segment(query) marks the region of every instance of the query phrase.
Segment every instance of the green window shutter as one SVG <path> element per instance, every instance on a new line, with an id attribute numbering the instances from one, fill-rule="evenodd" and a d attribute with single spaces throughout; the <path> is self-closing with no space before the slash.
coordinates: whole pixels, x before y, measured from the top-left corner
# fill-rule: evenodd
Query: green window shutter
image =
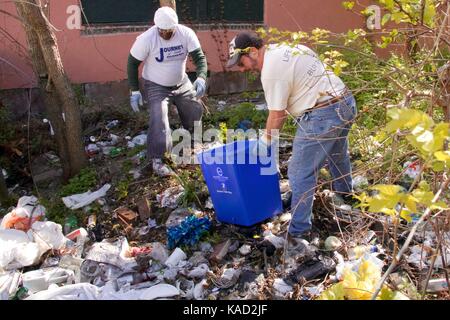
<path id="1" fill-rule="evenodd" d="M 263 22 L 264 4 L 264 0 L 177 0 L 177 12 L 181 23 L 212 23 L 216 22 L 233 23 L 258 23 Z M 83 24 L 148 24 L 152 23 L 154 13 L 159 6 L 159 0 L 81 0 L 84 12 L 83 17 Z"/>
<path id="2" fill-rule="evenodd" d="M 120 24 L 141 23 L 145 23 L 147 24 L 152 23 L 154 14 L 159 6 L 159 0 L 81 0 L 84 12 L 82 15 L 83 20 L 83 24 Z"/>

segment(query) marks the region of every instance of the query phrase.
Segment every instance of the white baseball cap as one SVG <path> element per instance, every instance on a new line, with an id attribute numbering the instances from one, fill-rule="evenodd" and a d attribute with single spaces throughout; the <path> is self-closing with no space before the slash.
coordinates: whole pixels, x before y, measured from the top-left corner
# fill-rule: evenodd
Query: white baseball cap
<path id="1" fill-rule="evenodd" d="M 165 6 L 160 8 L 155 12 L 154 18 L 154 22 L 157 27 L 161 29 L 167 30 L 168 29 L 174 29 L 178 23 L 178 17 L 175 11 L 175 10 L 170 7 Z"/>

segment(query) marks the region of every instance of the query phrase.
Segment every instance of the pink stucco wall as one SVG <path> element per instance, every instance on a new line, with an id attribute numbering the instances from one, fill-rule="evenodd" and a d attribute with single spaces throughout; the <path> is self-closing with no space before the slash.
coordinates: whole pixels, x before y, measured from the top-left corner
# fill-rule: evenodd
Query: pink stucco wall
<path id="1" fill-rule="evenodd" d="M 49 0 L 50 16 L 51 23 L 59 30 L 56 34 L 64 65 L 72 83 L 105 82 L 126 79 L 126 62 L 129 50 L 136 37 L 139 33 L 125 33 L 91 36 L 84 36 L 80 34 L 80 30 L 69 30 L 66 26 L 66 21 L 69 15 L 66 11 L 68 6 L 78 4 L 78 0 Z M 264 24 L 284 30 L 302 30 L 307 31 L 317 27 L 329 29 L 338 32 L 357 27 L 364 27 L 364 20 L 351 13 L 345 12 L 341 5 L 342 0 L 265 0 Z M 30 61 L 27 57 L 25 36 L 22 28 L 18 21 L 0 11 L 0 89 L 28 87 L 35 85 Z M 224 32 L 214 31 L 198 31 L 197 34 L 207 55 L 209 69 L 214 72 L 220 72 L 224 70 L 220 55 L 223 60 L 227 53 L 227 44 L 236 33 L 235 29 Z M 17 16 L 14 3 L 2 1 L 0 5 L 0 9 Z"/>

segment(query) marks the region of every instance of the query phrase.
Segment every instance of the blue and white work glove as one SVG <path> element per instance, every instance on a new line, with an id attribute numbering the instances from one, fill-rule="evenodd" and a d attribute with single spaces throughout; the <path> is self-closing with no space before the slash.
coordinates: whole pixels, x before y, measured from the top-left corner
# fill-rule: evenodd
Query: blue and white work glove
<path id="1" fill-rule="evenodd" d="M 196 97 L 200 98 L 204 96 L 206 92 L 206 80 L 200 77 L 198 77 L 193 84 L 194 88 L 194 89 L 196 92 L 195 98 Z"/>
<path id="2" fill-rule="evenodd" d="M 130 103 L 131 107 L 134 112 L 139 112 L 139 106 L 143 106 L 143 99 L 141 94 L 140 91 L 132 91 L 130 97 Z"/>

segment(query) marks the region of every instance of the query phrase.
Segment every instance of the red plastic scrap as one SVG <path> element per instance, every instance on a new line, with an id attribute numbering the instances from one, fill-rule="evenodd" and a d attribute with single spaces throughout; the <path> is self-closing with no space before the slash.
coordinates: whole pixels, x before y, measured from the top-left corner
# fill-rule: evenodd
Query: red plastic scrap
<path id="1" fill-rule="evenodd" d="M 129 252 L 131 257 L 135 257 L 139 255 L 149 254 L 152 250 L 151 247 L 132 247 Z"/>

